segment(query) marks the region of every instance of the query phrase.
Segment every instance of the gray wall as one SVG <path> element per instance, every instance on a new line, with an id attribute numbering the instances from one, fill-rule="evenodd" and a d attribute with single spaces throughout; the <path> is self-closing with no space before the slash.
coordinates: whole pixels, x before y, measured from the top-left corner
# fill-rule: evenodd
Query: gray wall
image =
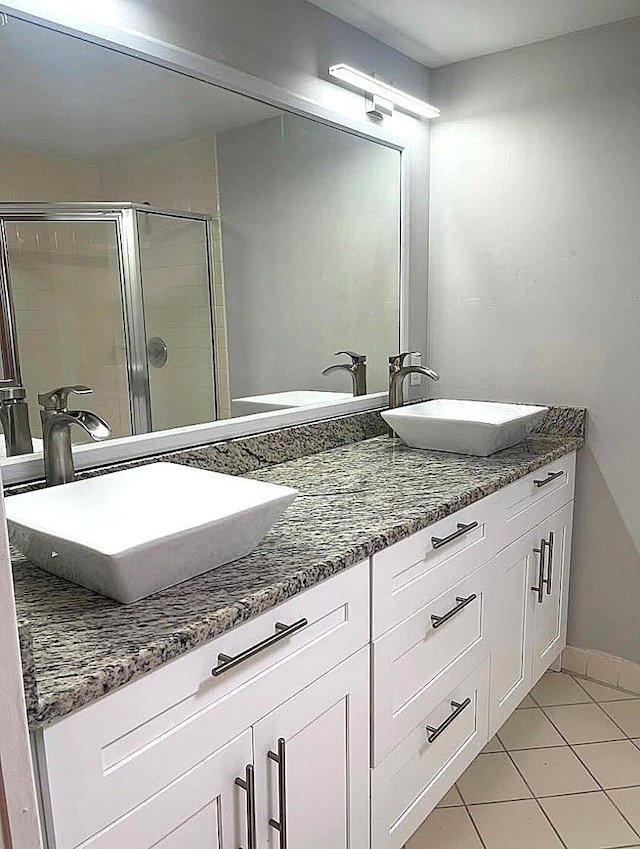
<path id="1" fill-rule="evenodd" d="M 368 391 L 384 391 L 388 383 L 388 355 L 398 348 L 400 204 L 400 155 L 397 151 L 298 116 L 284 115 L 217 135 L 217 151 L 232 398 L 290 389 L 309 389 L 351 392 L 351 377 L 343 371 L 322 377 L 323 367 L 336 363 L 335 351 L 349 349 L 367 354 Z"/>
<path id="2" fill-rule="evenodd" d="M 640 661 L 640 62 L 640 18 L 433 71 L 433 100 L 442 107 L 445 119 L 433 125 L 429 324 L 431 364 L 442 373 L 439 395 L 586 405 L 590 413 L 588 445 L 579 458 L 569 633 L 569 643 Z"/>

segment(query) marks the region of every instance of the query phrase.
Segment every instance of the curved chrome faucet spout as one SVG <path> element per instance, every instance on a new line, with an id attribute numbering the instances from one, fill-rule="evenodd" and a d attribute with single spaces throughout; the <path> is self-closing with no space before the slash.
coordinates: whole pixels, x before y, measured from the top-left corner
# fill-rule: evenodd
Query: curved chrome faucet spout
<path id="1" fill-rule="evenodd" d="M 79 425 L 95 442 L 107 439 L 112 434 L 108 425 L 99 415 L 89 411 L 69 410 L 66 405 L 69 393 L 86 394 L 92 391 L 88 387 L 62 387 L 49 393 L 39 395 L 39 401 L 45 407 L 41 412 L 43 436 L 45 477 L 48 487 L 72 482 L 75 477 L 71 438 L 71 425 Z"/>
<path id="2" fill-rule="evenodd" d="M 389 408 L 392 409 L 403 405 L 403 383 L 405 378 L 411 374 L 418 374 L 426 376 L 435 381 L 439 380 L 439 374 L 432 369 L 419 365 L 409 365 L 392 372 L 390 379 L 389 396 Z"/>

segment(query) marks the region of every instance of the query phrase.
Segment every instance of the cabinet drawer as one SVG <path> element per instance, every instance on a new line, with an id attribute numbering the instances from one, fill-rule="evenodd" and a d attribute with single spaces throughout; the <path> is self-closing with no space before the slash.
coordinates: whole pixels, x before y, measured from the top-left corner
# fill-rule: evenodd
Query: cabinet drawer
<path id="1" fill-rule="evenodd" d="M 446 518 L 377 554 L 372 558 L 373 638 L 377 638 L 428 603 L 486 562 L 498 549 L 499 506 L 494 497 L 490 496 Z"/>
<path id="2" fill-rule="evenodd" d="M 487 658 L 480 666 L 449 692 L 440 704 L 423 717 L 421 722 L 387 758 L 372 771 L 372 849 L 400 849 L 484 746 L 487 740 L 489 660 Z M 432 743 L 428 738 L 434 734 L 426 730 L 426 725 L 431 729 L 443 729 Z"/>
<path id="3" fill-rule="evenodd" d="M 45 801 L 47 825 L 55 839 L 56 849 L 70 849 L 145 801 L 266 714 L 369 642 L 368 582 L 370 564 L 363 562 L 270 610 L 62 720 L 39 732 L 36 739 L 39 764 L 49 796 Z M 304 619 L 309 623 L 215 678 L 210 671 L 219 664 L 219 654 L 235 657 L 277 633 L 276 623 L 292 624 Z"/>
<path id="4" fill-rule="evenodd" d="M 502 513 L 500 548 L 510 544 L 574 498 L 576 457 L 575 452 L 542 468 L 511 484 L 499 493 Z"/>
<path id="5" fill-rule="evenodd" d="M 373 654 L 373 765 L 379 764 L 399 742 L 405 738 L 427 712 L 442 700 L 453 686 L 471 671 L 489 651 L 486 620 L 487 598 L 493 587 L 491 561 L 438 597 L 374 643 Z"/>

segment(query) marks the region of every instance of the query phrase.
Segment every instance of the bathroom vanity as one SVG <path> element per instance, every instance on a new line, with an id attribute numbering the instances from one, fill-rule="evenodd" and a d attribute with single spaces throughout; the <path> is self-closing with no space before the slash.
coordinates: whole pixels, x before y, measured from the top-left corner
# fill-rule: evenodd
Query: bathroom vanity
<path id="1" fill-rule="evenodd" d="M 254 555 L 125 609 L 32 568 L 28 579 L 49 586 L 58 616 L 69 592 L 79 615 L 64 637 L 50 616 L 50 647 L 37 646 L 36 631 L 45 637 L 44 606 L 33 605 L 36 698 L 27 694 L 49 848 L 188 849 L 278 847 L 282 849 L 400 849 L 565 646 L 576 453 L 581 437 L 543 435 L 487 459 L 412 450 L 383 436 L 253 471 L 250 476 L 275 483 L 295 483 L 302 494 Z M 18 568 L 17 595 L 21 613 L 29 608 Z M 104 641 L 101 674 L 97 674 L 99 641 Z M 47 651 L 56 669 L 44 669 Z"/>

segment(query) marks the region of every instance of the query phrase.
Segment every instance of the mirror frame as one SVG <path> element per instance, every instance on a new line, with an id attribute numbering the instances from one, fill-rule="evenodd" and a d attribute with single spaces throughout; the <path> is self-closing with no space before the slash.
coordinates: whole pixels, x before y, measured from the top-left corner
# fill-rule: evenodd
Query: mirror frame
<path id="1" fill-rule="evenodd" d="M 400 252 L 399 289 L 400 349 L 405 350 L 408 343 L 408 229 L 410 152 L 408 140 L 366 119 L 357 120 L 257 77 L 158 39 L 64 9 L 64 3 L 52 4 L 50 0 L 15 0 L 9 3 L 0 3 L 0 13 L 96 44 L 211 84 L 396 150 L 400 153 Z M 381 392 L 342 401 L 257 414 L 110 440 L 106 442 L 74 446 L 75 469 L 81 470 L 214 443 L 275 430 L 285 427 L 330 419 L 363 411 L 387 407 L 387 392 Z M 44 474 L 42 454 L 1 459 L 2 483 L 9 485 L 41 478 Z"/>

